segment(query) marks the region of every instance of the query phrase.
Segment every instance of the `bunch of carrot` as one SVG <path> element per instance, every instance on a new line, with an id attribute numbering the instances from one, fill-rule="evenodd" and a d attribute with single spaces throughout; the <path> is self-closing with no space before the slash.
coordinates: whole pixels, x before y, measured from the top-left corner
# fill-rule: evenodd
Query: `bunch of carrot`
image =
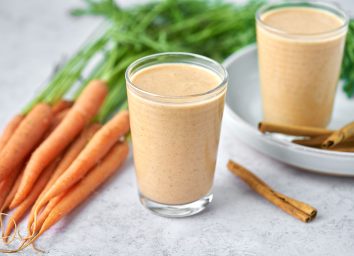
<path id="1" fill-rule="evenodd" d="M 63 100 L 45 102 L 45 98 L 59 88 L 54 86 L 49 91 L 45 91 L 44 96 L 34 99 L 38 101 L 21 114 L 17 115 L 9 122 L 0 138 L 0 193 L 1 227 L 3 240 L 6 242 L 16 226 L 29 210 L 31 211 L 28 223 L 28 235 L 23 241 L 20 247 L 15 250 L 0 250 L 0 252 L 14 252 L 20 250 L 33 243 L 39 236 L 85 200 L 89 195 L 115 172 L 128 156 L 129 148 L 124 136 L 129 133 L 129 116 L 128 111 L 123 109 L 115 115 L 104 125 L 95 120 L 113 86 L 102 80 L 92 80 L 86 85 L 82 87 L 79 96 L 74 102 Z M 2 217 L 8 210 L 13 210 L 5 230 L 3 224 Z M 106 120 L 113 112 L 105 110 Z"/>
<path id="2" fill-rule="evenodd" d="M 55 74 L 48 84 L 25 108 L 22 113 L 13 118 L 5 129 L 0 141 L 0 209 L 2 213 L 13 210 L 3 234 L 5 241 L 28 210 L 30 210 L 28 225 L 29 234 L 19 249 L 23 248 L 34 241 L 46 230 L 85 199 L 97 187 L 116 171 L 128 154 L 128 143 L 123 139 L 129 130 L 129 117 L 126 111 L 126 90 L 124 82 L 124 71 L 130 63 L 140 57 L 162 51 L 186 51 L 200 53 L 221 61 L 234 51 L 254 41 L 254 13 L 263 0 L 255 0 L 243 6 L 238 6 L 220 1 L 214 2 L 195 0 L 164 0 L 145 4 L 126 9 L 119 8 L 113 0 L 86 1 L 86 6 L 73 12 L 77 15 L 102 15 L 107 21 L 87 41 Z M 63 100 L 69 93 L 73 93 L 72 102 Z M 118 108 L 120 113 L 111 118 Z"/>

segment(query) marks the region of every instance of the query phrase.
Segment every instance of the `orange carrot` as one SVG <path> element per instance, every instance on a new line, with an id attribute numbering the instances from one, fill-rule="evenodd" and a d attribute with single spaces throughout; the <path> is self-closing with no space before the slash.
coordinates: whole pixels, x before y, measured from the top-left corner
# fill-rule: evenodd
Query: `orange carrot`
<path id="1" fill-rule="evenodd" d="M 20 184 L 21 180 L 23 176 L 23 171 L 22 171 L 17 178 L 13 186 L 4 203 L 2 207 L 0 212 L 3 212 L 8 209 L 17 191 Z"/>
<path id="2" fill-rule="evenodd" d="M 8 141 L 11 137 L 14 132 L 20 124 L 24 118 L 24 116 L 20 114 L 15 116 L 14 116 L 7 125 L 4 130 L 2 135 L 0 137 L 0 153 Z"/>
<path id="3" fill-rule="evenodd" d="M 51 162 L 61 154 L 64 150 L 75 138 L 82 130 L 88 122 L 90 122 L 97 112 L 102 104 L 107 93 L 107 86 L 105 82 L 97 80 L 89 82 L 90 83 L 81 94 L 77 101 L 64 119 L 59 125 L 39 147 L 35 151 L 32 155 L 25 169 L 24 176 L 19 189 L 14 198 L 14 205 L 17 205 L 23 201 L 31 190 L 35 182 L 42 172 L 49 164 Z"/>
<path id="4" fill-rule="evenodd" d="M 1 184 L 0 187 L 0 191 L 3 191 L 4 188 L 4 193 L 1 193 L 0 196 L 0 209 L 2 209 L 5 207 L 1 207 L 4 205 L 7 208 L 10 204 L 14 197 L 15 193 L 17 190 L 19 185 L 20 179 L 16 180 L 16 179 L 19 175 L 20 171 L 25 167 L 21 166 L 21 168 L 17 168 L 17 171 L 12 172 L 7 179 L 6 179 L 2 182 L 5 183 L 5 181 L 13 179 L 13 182 L 9 182 L 7 183 L 11 184 L 9 190 L 11 189 L 15 182 L 17 183 L 15 187 L 16 188 L 11 191 L 12 193 L 10 197 L 9 197 L 6 203 L 7 204 L 4 204 L 6 198 L 4 198 L 4 201 L 2 201 L 2 196 L 6 194 L 6 196 L 5 197 L 9 194 L 10 194 L 10 191 L 6 192 L 5 191 L 5 187 L 1 188 Z M 54 121 L 52 122 L 50 130 L 46 132 L 49 133 L 51 129 L 52 130 L 55 129 L 55 126 L 58 125 L 62 118 L 65 114 L 68 111 L 64 110 L 63 111 L 54 116 Z M 22 174 L 21 177 L 22 179 Z M 10 199 L 11 197 L 11 201 Z"/>
<path id="5" fill-rule="evenodd" d="M 52 112 L 50 107 L 46 104 L 40 103 L 34 107 L 30 113 L 25 117 L 3 149 L 0 154 L 0 180 L 2 180 L 21 164 L 25 159 L 32 151 L 38 144 L 49 128 L 52 120 Z"/>
<path id="6" fill-rule="evenodd" d="M 63 110 L 68 109 L 72 106 L 74 102 L 72 101 L 66 100 L 62 99 L 64 100 L 61 100 L 55 104 L 53 105 L 52 110 L 54 114 L 56 114 L 63 111 Z"/>
<path id="7" fill-rule="evenodd" d="M 46 219 L 50 213 L 63 197 L 64 197 L 65 193 L 64 194 L 56 197 L 50 200 L 46 206 L 37 219 L 35 225 L 31 225 L 33 224 L 33 221 L 30 226 L 29 224 L 28 226 L 28 230 L 30 235 L 32 235 L 38 232 Z M 34 209 L 35 205 L 31 208 Z"/>
<path id="8" fill-rule="evenodd" d="M 5 189 L 9 187 L 7 184 L 10 177 L 7 178 L 0 182 L 0 209 L 1 207 L 4 202 L 6 198 L 8 193 L 10 192 L 8 191 L 12 189 L 10 188 L 9 190 Z"/>
<path id="9" fill-rule="evenodd" d="M 40 230 L 36 236 L 32 238 L 31 243 L 33 242 L 42 234 L 61 219 L 61 218 L 69 213 L 81 203 L 96 189 L 114 173 L 115 173 L 122 164 L 127 157 L 129 152 L 129 147 L 126 141 L 115 145 L 98 165 L 91 170 L 81 181 L 71 188 L 59 202 L 52 210 L 44 222 Z"/>
<path id="10" fill-rule="evenodd" d="M 5 200 L 5 201 L 0 207 L 0 213 L 5 213 L 8 208 L 8 207 L 13 199 L 14 196 L 18 188 L 20 181 L 22 177 L 23 172 L 22 171 L 22 167 L 20 173 L 18 176 L 16 176 L 17 179 L 15 180 L 13 185 Z M 3 222 L 2 215 L 0 215 L 0 219 L 1 233 L 3 238 L 4 231 L 3 226 L 4 228 Z"/>
<path id="11" fill-rule="evenodd" d="M 0 181 L 0 211 L 6 199 L 6 198 L 11 190 L 14 183 L 20 171 L 20 168 L 15 168 L 17 169 L 12 172 L 11 172 L 9 176 L 2 181 Z M 0 153 L 2 149 L 6 144 L 22 121 L 24 117 L 23 115 L 16 115 L 8 124 L 4 130 L 3 134 L 0 138 Z"/>
<path id="12" fill-rule="evenodd" d="M 67 170 L 61 175 L 43 197 L 38 207 L 42 206 L 51 199 L 64 192 L 81 179 L 95 164 L 102 159 L 117 141 L 119 141 L 123 135 L 129 131 L 129 114 L 126 110 L 119 113 L 98 131 Z"/>
<path id="13" fill-rule="evenodd" d="M 46 133 L 42 141 L 41 142 L 45 141 L 49 136 L 59 125 L 61 123 L 68 113 L 70 109 L 66 109 L 61 112 L 55 114 L 53 117 L 52 123 L 49 130 Z"/>
<path id="14" fill-rule="evenodd" d="M 49 189 L 55 182 L 66 170 L 72 163 L 77 157 L 94 135 L 102 126 L 98 123 L 94 123 L 94 124 L 89 125 L 82 133 L 74 142 L 68 149 L 64 156 L 61 160 L 46 187 L 46 189 Z"/>
<path id="15" fill-rule="evenodd" d="M 52 131 L 63 121 L 70 110 L 70 108 L 66 109 L 64 109 L 64 110 L 55 114 L 52 125 L 51 129 Z"/>
<path id="16" fill-rule="evenodd" d="M 0 183 L 0 213 L 2 209 L 5 202 L 13 187 L 13 186 L 15 183 L 19 173 L 22 168 L 22 165 L 21 168 L 18 168 L 14 171 L 4 180 Z"/>
<path id="17" fill-rule="evenodd" d="M 48 172 L 52 174 L 53 174 L 59 163 L 61 159 L 61 157 L 59 157 L 53 161 L 53 162 L 43 171 L 47 173 Z M 24 176 L 24 171 L 23 174 L 19 182 L 19 185 L 13 198 L 8 207 L 9 210 L 11 210 L 18 206 L 19 205 L 14 204 L 14 200 L 17 193 L 19 189 Z M 48 180 L 52 177 L 50 176 Z M 43 175 L 45 174 L 41 174 L 41 176 Z M 47 180 L 46 185 L 48 182 Z M 42 190 L 43 192 L 43 189 Z"/>
<path id="18" fill-rule="evenodd" d="M 10 218 L 15 221 L 9 221 L 9 222 L 4 235 L 4 240 L 5 242 L 11 233 L 14 227 L 15 223 L 18 223 L 24 216 L 27 211 L 33 204 L 47 183 L 50 177 L 51 176 L 55 166 L 52 164 L 43 172 L 41 176 L 38 180 L 26 199 L 17 207 L 15 211 Z"/>
<path id="19" fill-rule="evenodd" d="M 28 229 L 32 224 L 34 219 L 34 215 L 36 207 L 38 203 L 46 192 L 54 183 L 57 179 L 70 165 L 76 158 L 92 137 L 101 127 L 101 125 L 97 123 L 88 126 L 82 133 L 67 150 L 46 186 L 37 200 L 30 213 L 28 220 Z"/>
<path id="20" fill-rule="evenodd" d="M 0 196 L 5 196 L 3 201 L 0 205 L 0 214 L 5 213 L 9 206 L 11 201 L 14 196 L 19 184 L 20 184 L 19 181 L 20 180 L 22 176 L 22 171 L 18 176 L 16 171 L 10 174 L 10 175 L 6 180 L 13 176 L 14 180 L 13 179 L 13 183 L 9 190 L 10 191 L 5 191 L 8 192 L 3 194 Z M 2 217 L 4 216 L 0 215 L 0 221 L 1 233 L 3 236 L 4 232 L 4 227 Z M 22 170 L 22 168 L 19 168 L 19 170 Z"/>

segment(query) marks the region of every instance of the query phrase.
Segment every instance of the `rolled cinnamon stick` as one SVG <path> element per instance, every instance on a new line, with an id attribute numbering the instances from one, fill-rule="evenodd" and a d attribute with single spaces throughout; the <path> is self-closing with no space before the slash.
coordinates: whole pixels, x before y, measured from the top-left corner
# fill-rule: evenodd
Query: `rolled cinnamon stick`
<path id="1" fill-rule="evenodd" d="M 335 131 L 322 143 L 322 147 L 325 148 L 331 148 L 344 141 L 352 137 L 354 137 L 354 122 L 353 122 L 346 125 L 340 129 L 336 131 Z"/>
<path id="2" fill-rule="evenodd" d="M 273 191 L 277 196 L 285 201 L 287 201 L 292 205 L 309 215 L 312 220 L 317 214 L 317 210 L 308 204 L 297 200 L 289 197 L 278 192 L 274 191 Z"/>
<path id="3" fill-rule="evenodd" d="M 317 211 L 315 208 L 307 204 L 297 200 L 284 195 L 280 193 L 275 191 L 259 178 L 247 169 L 229 159 L 228 165 L 228 169 L 237 176 L 239 177 L 246 183 L 256 192 L 273 204 L 294 217 L 304 222 L 308 222 L 312 220 L 316 217 Z"/>
<path id="4" fill-rule="evenodd" d="M 321 147 L 322 145 L 329 136 L 330 135 L 322 135 L 318 136 L 304 139 L 296 139 L 292 141 L 293 143 L 305 146 L 322 148 Z M 334 146 L 332 149 L 347 148 L 354 147 L 354 137 L 351 137 Z"/>
<path id="5" fill-rule="evenodd" d="M 296 139 L 292 141 L 293 143 L 305 146 L 314 147 L 321 147 L 322 143 L 330 136 L 328 135 L 322 135 L 318 136 L 304 139 Z"/>
<path id="6" fill-rule="evenodd" d="M 333 151 L 346 152 L 354 152 L 354 146 L 350 147 L 342 146 L 336 146 L 336 147 L 328 149 L 329 150 Z"/>
<path id="7" fill-rule="evenodd" d="M 332 133 L 334 131 L 326 129 L 314 127 L 302 126 L 296 126 L 284 125 L 266 122 L 260 122 L 258 126 L 259 131 L 263 133 L 269 132 L 272 133 L 280 133 L 288 135 L 299 136 L 310 136 L 308 137 L 323 135 L 328 135 Z"/>

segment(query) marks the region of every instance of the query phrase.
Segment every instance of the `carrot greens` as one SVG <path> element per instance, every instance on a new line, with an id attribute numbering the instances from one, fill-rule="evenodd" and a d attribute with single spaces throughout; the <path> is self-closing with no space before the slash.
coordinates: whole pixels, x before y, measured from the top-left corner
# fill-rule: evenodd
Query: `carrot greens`
<path id="1" fill-rule="evenodd" d="M 354 20 L 351 20 L 349 26 L 349 27 L 344 54 L 341 77 L 343 79 L 344 83 L 344 84 L 343 88 L 346 93 L 348 97 L 352 97 L 354 94 Z"/>
<path id="2" fill-rule="evenodd" d="M 130 49 L 129 56 L 133 57 L 138 53 L 145 51 L 157 52 L 168 51 L 182 51 L 198 53 L 212 58 L 221 61 L 240 48 L 255 41 L 255 13 L 259 6 L 265 3 L 265 0 L 251 0 L 242 5 L 214 0 L 169 0 L 153 1 L 128 8 L 119 7 L 114 0 L 84 0 L 84 7 L 73 10 L 72 14 L 76 16 L 90 15 L 103 17 L 110 25 L 113 32 L 110 40 L 116 42 L 122 47 Z M 349 97 L 354 96 L 354 20 L 352 20 L 349 27 L 341 77 L 344 82 L 344 90 Z M 125 55 L 121 60 L 125 59 Z"/>

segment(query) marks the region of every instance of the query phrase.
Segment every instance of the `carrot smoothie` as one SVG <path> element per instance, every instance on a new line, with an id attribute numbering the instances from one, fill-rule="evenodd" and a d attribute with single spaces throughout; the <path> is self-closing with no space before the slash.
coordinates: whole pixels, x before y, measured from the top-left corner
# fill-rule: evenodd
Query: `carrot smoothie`
<path id="1" fill-rule="evenodd" d="M 332 112 L 337 83 L 339 78 L 341 64 L 347 29 L 347 19 L 344 13 L 330 5 L 314 3 L 292 3 L 270 5 L 257 13 L 257 39 L 261 84 L 264 117 L 264 121 L 290 125 L 303 125 L 319 127 L 326 127 L 330 120 Z"/>
<path id="2" fill-rule="evenodd" d="M 157 64 L 149 65 L 127 74 L 127 85 L 134 158 L 138 184 L 143 204 L 151 209 L 152 204 L 159 205 L 152 210 L 163 216 L 184 216 L 194 214 L 204 208 L 199 205 L 193 208 L 193 203 L 202 200 L 206 204 L 212 199 L 210 194 L 213 182 L 223 109 L 226 86 L 224 69 L 211 62 L 218 70 L 208 67 L 206 61 L 212 61 L 205 58 L 200 59 L 205 63 L 198 63 L 198 55 L 180 54 L 171 54 L 172 61 L 164 60 Z M 168 205 L 170 211 L 160 209 L 162 205 Z M 182 57 L 188 57 L 187 61 L 183 63 Z M 169 57 L 168 53 L 156 56 L 161 56 Z M 190 60 L 191 55 L 196 61 Z M 182 205 L 188 205 L 187 209 Z"/>

